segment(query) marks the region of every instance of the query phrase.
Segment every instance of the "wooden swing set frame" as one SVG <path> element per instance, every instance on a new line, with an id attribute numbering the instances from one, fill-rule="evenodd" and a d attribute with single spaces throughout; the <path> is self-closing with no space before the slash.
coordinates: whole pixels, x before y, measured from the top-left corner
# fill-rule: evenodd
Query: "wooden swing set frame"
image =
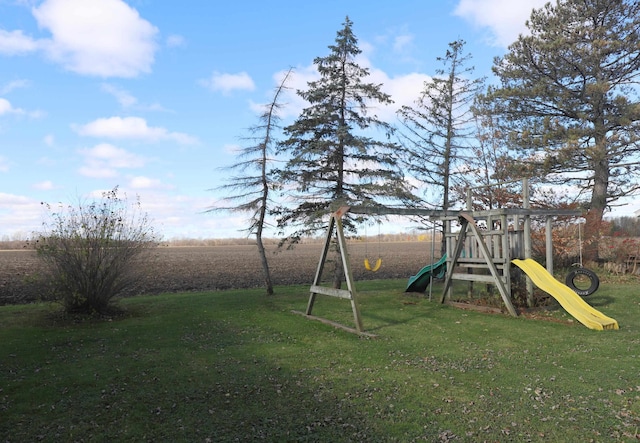
<path id="1" fill-rule="evenodd" d="M 308 317 L 345 330 L 363 335 L 374 336 L 375 335 L 364 332 L 361 318 L 356 298 L 356 291 L 355 284 L 351 270 L 349 257 L 347 249 L 347 245 L 342 223 L 342 217 L 351 209 L 347 206 L 339 208 L 336 212 L 331 214 L 322 252 L 310 291 L 310 295 L 305 314 Z M 356 328 L 354 329 L 341 324 L 321 317 L 313 316 L 312 311 L 318 294 L 326 295 L 350 300 Z M 335 230 L 347 286 L 347 290 L 326 287 L 321 285 L 321 280 L 324 268 L 331 245 L 332 240 Z M 300 312 L 292 311 L 301 314 Z"/>
<path id="2" fill-rule="evenodd" d="M 557 209 L 530 209 L 528 179 L 522 179 L 524 208 L 504 208 L 481 211 L 472 211 L 470 188 L 468 190 L 466 210 L 432 210 L 417 208 L 397 208 L 382 206 L 343 206 L 331 214 L 322 252 L 310 291 L 306 312 L 294 312 L 339 328 L 362 335 L 376 336 L 365 332 L 357 303 L 357 292 L 351 268 L 346 239 L 344 233 L 342 219 L 348 212 L 356 214 L 371 214 L 373 210 L 378 215 L 424 216 L 444 222 L 447 254 L 447 269 L 441 301 L 443 303 L 451 296 L 453 280 L 467 281 L 471 289 L 473 282 L 491 283 L 496 285 L 506 308 L 510 315 L 519 316 L 511 301 L 511 286 L 509 269 L 512 258 L 532 258 L 530 223 L 533 216 L 546 218 L 546 268 L 549 273 L 553 273 L 552 244 L 551 230 L 553 217 L 562 216 L 580 216 L 582 211 Z M 330 320 L 311 315 L 318 294 L 342 298 L 350 301 L 355 323 L 355 329 Z M 335 231 L 345 278 L 347 289 L 335 289 L 321 285 L 321 278 Z M 486 221 L 488 226 L 486 231 L 481 230 L 476 223 L 476 219 Z M 533 285 L 527 277 L 527 291 L 530 298 L 533 293 Z M 524 242 L 524 247 L 514 253 L 513 240 L 517 243 Z M 460 226 L 459 232 L 452 232 L 451 225 L 455 220 Z M 462 253 L 471 246 L 475 251 L 474 257 Z M 456 267 L 467 267 L 468 273 L 455 272 Z M 520 223 L 524 227 L 519 234 L 513 231 L 519 229 Z M 379 258 L 373 270 L 382 262 Z M 474 269 L 485 270 L 474 273 Z"/>
<path id="3" fill-rule="evenodd" d="M 370 214 L 371 207 L 359 206 L 355 207 L 343 206 L 330 215 L 329 224 L 325 238 L 324 245 L 313 282 L 310 289 L 310 295 L 305 313 L 293 311 L 295 313 L 302 314 L 312 319 L 355 333 L 375 338 L 375 334 L 365 332 L 363 326 L 357 302 L 357 293 L 351 267 L 342 221 L 343 216 L 349 212 L 360 214 Z M 312 311 L 318 294 L 331 296 L 349 300 L 351 304 L 355 325 L 355 329 L 321 317 L 313 316 Z M 321 279 L 334 234 L 334 230 L 336 236 L 347 287 L 347 290 L 326 287 L 321 285 Z M 394 214 L 413 215 L 432 215 L 436 212 L 427 210 L 379 207 L 376 212 L 386 215 Z M 372 268 L 367 258 L 364 263 L 367 270 L 376 271 L 381 267 L 382 259 L 378 258 L 375 264 Z"/>

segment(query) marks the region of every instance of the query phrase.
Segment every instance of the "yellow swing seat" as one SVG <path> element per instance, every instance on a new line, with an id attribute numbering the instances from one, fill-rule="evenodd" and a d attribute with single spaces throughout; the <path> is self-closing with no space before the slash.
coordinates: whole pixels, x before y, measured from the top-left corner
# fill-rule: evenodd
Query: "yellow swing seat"
<path id="1" fill-rule="evenodd" d="M 367 257 L 366 259 L 365 257 L 364 262 L 365 269 L 374 272 L 378 271 L 380 268 L 382 263 L 382 259 L 378 258 L 374 266 L 372 267 Z"/>

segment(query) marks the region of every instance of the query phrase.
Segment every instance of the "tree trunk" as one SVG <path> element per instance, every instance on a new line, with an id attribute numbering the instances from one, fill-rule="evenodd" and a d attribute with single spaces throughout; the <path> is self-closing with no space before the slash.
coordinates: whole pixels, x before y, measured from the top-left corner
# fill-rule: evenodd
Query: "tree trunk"
<path id="1" fill-rule="evenodd" d="M 262 233 L 264 224 L 264 220 L 266 213 L 266 206 L 264 203 L 261 208 L 257 229 L 256 236 L 256 242 L 262 266 L 266 289 L 268 295 L 272 295 L 274 293 L 273 286 L 271 278 L 270 271 L 262 238 Z M 264 200 L 266 201 L 266 190 Z M 265 176 L 263 170 L 263 177 Z"/>
<path id="2" fill-rule="evenodd" d="M 266 289 L 268 295 L 273 295 L 274 292 L 267 258 L 265 249 L 262 240 L 261 236 L 257 236 L 256 241 L 261 261 L 264 277 Z"/>
<path id="3" fill-rule="evenodd" d="M 584 260 L 591 261 L 597 261 L 599 257 L 599 242 L 601 233 L 600 230 L 607 202 L 609 174 L 609 163 L 603 155 L 602 159 L 594 162 L 594 182 L 590 205 L 586 218 L 585 229 L 585 246 L 583 256 Z"/>

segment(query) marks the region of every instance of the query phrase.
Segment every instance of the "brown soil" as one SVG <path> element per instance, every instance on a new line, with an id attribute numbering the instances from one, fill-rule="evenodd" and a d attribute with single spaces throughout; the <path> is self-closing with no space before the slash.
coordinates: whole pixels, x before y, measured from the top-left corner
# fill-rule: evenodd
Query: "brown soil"
<path id="1" fill-rule="evenodd" d="M 263 273 L 255 246 L 247 245 L 226 245 L 201 247 L 159 247 L 145 263 L 145 276 L 138 287 L 132 289 L 128 295 L 191 291 L 203 291 L 259 287 L 264 286 Z M 430 262 L 430 243 L 412 242 L 369 242 L 368 244 L 354 243 L 348 246 L 355 280 L 375 279 L 408 278 Z M 39 273 L 39 264 L 34 250 L 0 250 L 0 305 L 32 302 L 38 300 L 41 287 L 37 280 Z M 268 258 L 274 285 L 299 284 L 312 284 L 322 249 L 322 244 L 301 244 L 290 250 L 285 250 L 275 253 L 276 248 L 271 246 Z M 366 270 L 362 264 L 366 255 L 374 263 L 381 256 L 382 264 L 380 270 L 374 273 Z M 331 275 L 331 262 L 325 266 L 325 275 Z"/>

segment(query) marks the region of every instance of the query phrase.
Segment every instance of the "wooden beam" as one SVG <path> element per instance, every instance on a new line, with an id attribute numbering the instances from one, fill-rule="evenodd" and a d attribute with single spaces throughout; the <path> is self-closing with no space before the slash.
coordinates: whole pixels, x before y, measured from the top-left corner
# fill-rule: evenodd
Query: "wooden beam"
<path id="1" fill-rule="evenodd" d="M 397 215 L 414 216 L 418 215 L 431 217 L 437 219 L 457 219 L 461 213 L 466 213 L 470 211 L 462 210 L 436 210 L 421 208 L 393 207 L 378 205 L 356 205 L 348 207 L 348 212 L 363 215 Z M 488 217 L 505 215 L 509 216 L 520 215 L 526 215 L 539 217 L 550 216 L 579 216 L 583 214 L 581 210 L 559 209 L 504 208 L 497 209 L 473 211 L 474 218 L 479 219 L 484 219 Z"/>
<path id="2" fill-rule="evenodd" d="M 454 280 L 471 281 L 475 281 L 489 283 L 494 283 L 496 278 L 491 275 L 481 274 L 473 274 L 457 273 L 452 274 L 452 279 Z"/>
<path id="3" fill-rule="evenodd" d="M 459 257 L 458 259 L 458 263 L 461 264 L 467 265 L 468 264 L 486 264 L 486 260 L 484 258 L 476 257 L 478 258 Z M 493 257 L 492 262 L 497 265 L 503 265 L 511 262 L 507 262 L 504 258 L 494 258 Z"/>
<path id="4" fill-rule="evenodd" d="M 467 210 L 440 210 L 412 207 L 395 207 L 376 204 L 371 204 L 347 206 L 341 206 L 332 215 L 338 219 L 342 218 L 345 214 L 349 212 L 362 215 L 394 215 L 417 216 L 426 216 L 437 219 L 447 219 L 454 220 L 460 217 L 461 213 L 465 213 L 472 212 L 475 219 L 484 219 L 488 217 L 507 215 L 551 216 L 580 216 L 584 211 L 567 209 L 531 209 L 528 204 L 528 195 L 524 195 L 525 204 L 524 208 L 501 208 L 486 210 L 472 211 L 468 208 Z M 523 181 L 523 192 L 528 193 L 528 182 L 526 178 Z"/>
<path id="5" fill-rule="evenodd" d="M 324 318 L 303 313 L 303 312 L 295 310 L 291 310 L 292 313 L 304 316 L 309 319 L 318 321 L 325 324 L 332 326 L 336 328 L 344 330 L 348 332 L 356 334 L 361 336 L 365 336 L 371 338 L 377 338 L 377 335 L 363 331 L 358 331 L 358 330 Z"/>
<path id="6" fill-rule="evenodd" d="M 352 299 L 351 292 L 347 290 L 325 287 L 316 285 L 312 285 L 309 291 L 315 294 L 321 294 L 350 300 Z"/>

